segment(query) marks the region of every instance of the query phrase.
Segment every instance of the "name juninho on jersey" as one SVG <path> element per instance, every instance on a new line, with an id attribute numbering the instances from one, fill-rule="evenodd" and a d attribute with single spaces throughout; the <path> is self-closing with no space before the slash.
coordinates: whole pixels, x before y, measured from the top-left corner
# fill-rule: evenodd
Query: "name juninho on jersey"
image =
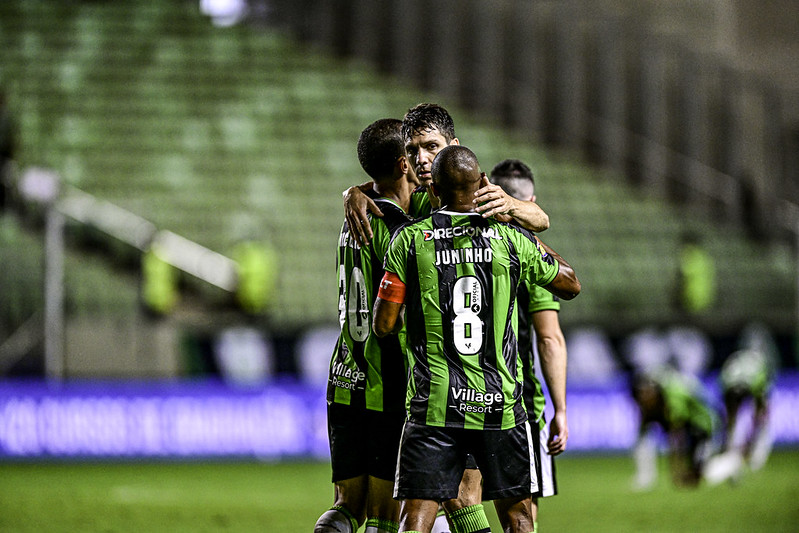
<path id="1" fill-rule="evenodd" d="M 493 251 L 489 248 L 460 248 L 462 249 L 440 250 L 436 251 L 435 265 L 451 265 L 465 263 L 490 263 L 493 258 Z"/>

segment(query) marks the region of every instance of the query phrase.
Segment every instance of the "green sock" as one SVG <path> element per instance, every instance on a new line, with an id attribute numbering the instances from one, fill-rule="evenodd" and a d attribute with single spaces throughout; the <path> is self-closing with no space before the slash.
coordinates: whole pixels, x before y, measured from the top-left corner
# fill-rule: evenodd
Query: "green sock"
<path id="1" fill-rule="evenodd" d="M 369 518 L 366 522 L 365 533 L 398 533 L 399 529 L 399 524 L 393 521 L 375 518 Z"/>
<path id="2" fill-rule="evenodd" d="M 459 533 L 490 533 L 490 526 L 482 504 L 478 504 L 456 510 L 450 514 L 450 520 L 452 521 L 454 529 Z"/>
<path id="3" fill-rule="evenodd" d="M 330 510 L 335 510 L 340 512 L 346 516 L 350 521 L 352 525 L 352 531 L 355 532 L 359 530 L 359 525 L 357 520 L 348 509 L 342 506 L 338 505 L 334 505 Z"/>

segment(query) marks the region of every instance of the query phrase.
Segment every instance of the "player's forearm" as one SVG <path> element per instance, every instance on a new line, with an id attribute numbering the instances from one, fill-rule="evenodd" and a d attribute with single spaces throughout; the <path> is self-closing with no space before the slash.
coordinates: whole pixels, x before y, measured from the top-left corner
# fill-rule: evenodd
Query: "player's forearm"
<path id="1" fill-rule="evenodd" d="M 538 232 L 544 231 L 550 227 L 549 217 L 543 209 L 534 202 L 513 199 L 513 207 L 506 213 L 523 227 L 531 231 Z"/>
<path id="2" fill-rule="evenodd" d="M 368 193 L 372 189 L 373 185 L 373 181 L 368 181 L 358 185 L 352 186 L 347 189 L 343 191 L 342 195 L 345 199 L 351 196 L 354 191 L 357 190 L 364 193 Z"/>
<path id="3" fill-rule="evenodd" d="M 565 340 L 561 334 L 560 338 L 556 336 L 548 337 L 539 337 L 537 344 L 541 365 L 541 371 L 548 388 L 551 401 L 555 412 L 566 412 L 567 354 Z"/>
<path id="4" fill-rule="evenodd" d="M 373 324 L 372 328 L 375 335 L 382 337 L 399 332 L 404 324 L 403 309 L 403 305 L 398 303 L 390 302 L 378 297 L 375 302 L 373 310 Z"/>
<path id="5" fill-rule="evenodd" d="M 541 246 L 552 258 L 556 260 L 559 266 L 559 271 L 554 280 L 544 287 L 546 289 L 553 294 L 565 300 L 570 300 L 576 297 L 581 291 L 581 284 L 570 264 L 563 259 L 560 255 L 542 241 L 536 237 L 536 239 Z"/>

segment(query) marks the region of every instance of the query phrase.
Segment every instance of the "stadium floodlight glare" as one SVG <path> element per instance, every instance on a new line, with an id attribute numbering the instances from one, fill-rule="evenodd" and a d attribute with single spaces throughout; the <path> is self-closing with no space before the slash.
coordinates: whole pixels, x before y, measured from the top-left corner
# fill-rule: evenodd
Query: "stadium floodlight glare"
<path id="1" fill-rule="evenodd" d="M 152 245 L 157 246 L 165 261 L 177 268 L 226 291 L 231 292 L 235 291 L 238 283 L 238 277 L 236 263 L 231 259 L 167 230 L 161 230 L 155 236 Z"/>
<path id="2" fill-rule="evenodd" d="M 54 202 L 58 196 L 60 187 L 60 176 L 54 171 L 46 168 L 32 167 L 24 172 L 20 179 L 18 190 L 23 199 L 37 203 L 48 204 Z"/>

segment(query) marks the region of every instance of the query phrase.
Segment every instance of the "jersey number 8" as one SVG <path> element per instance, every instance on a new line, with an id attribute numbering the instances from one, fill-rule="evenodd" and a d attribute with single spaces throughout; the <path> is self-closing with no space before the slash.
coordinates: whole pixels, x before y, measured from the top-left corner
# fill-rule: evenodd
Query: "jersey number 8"
<path id="1" fill-rule="evenodd" d="M 456 349 L 463 355 L 473 355 L 479 352 L 483 343 L 483 323 L 479 316 L 481 309 L 482 295 L 483 289 L 479 280 L 473 276 L 465 276 L 457 280 L 453 289 L 453 309 L 455 316 L 453 323 L 453 338 Z"/>

